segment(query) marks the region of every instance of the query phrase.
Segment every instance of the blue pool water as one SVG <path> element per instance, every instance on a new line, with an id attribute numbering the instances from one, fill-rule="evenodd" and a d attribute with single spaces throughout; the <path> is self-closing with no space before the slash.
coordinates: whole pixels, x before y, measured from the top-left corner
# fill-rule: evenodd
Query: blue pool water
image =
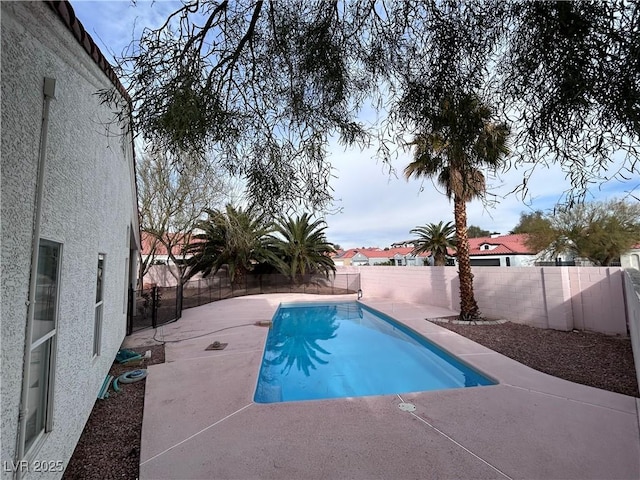
<path id="1" fill-rule="evenodd" d="M 254 400 L 258 403 L 264 403 L 391 394 L 496 384 L 401 324 L 357 302 L 333 304 L 282 304 L 275 315 L 267 339 Z"/>

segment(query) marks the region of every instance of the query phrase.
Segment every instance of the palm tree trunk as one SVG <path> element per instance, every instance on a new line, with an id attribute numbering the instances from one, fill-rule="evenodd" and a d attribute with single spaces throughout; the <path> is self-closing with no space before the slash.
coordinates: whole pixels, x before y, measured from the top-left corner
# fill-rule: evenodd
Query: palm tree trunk
<path id="1" fill-rule="evenodd" d="M 466 321 L 477 320 L 481 315 L 474 296 L 473 283 L 473 275 L 471 269 L 469 254 L 469 246 L 467 232 L 467 225 L 466 202 L 458 195 L 454 195 L 454 214 L 456 230 L 457 244 L 457 257 L 459 270 L 460 290 L 460 319 Z"/>

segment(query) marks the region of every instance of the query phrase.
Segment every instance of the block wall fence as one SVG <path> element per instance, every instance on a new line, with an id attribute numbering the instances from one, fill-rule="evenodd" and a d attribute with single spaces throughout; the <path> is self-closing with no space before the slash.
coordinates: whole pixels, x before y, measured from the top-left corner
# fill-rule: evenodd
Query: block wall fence
<path id="1" fill-rule="evenodd" d="M 575 329 L 627 336 L 627 312 L 625 300 L 625 271 L 619 267 L 473 267 L 475 296 L 481 311 L 486 317 L 507 319 L 514 322 L 542 328 L 550 328 L 564 331 Z M 459 281 L 456 267 L 394 267 L 365 266 L 361 267 L 337 267 L 337 273 L 359 272 L 364 297 L 377 297 L 412 303 L 435 305 L 459 311 Z"/>
<path id="2" fill-rule="evenodd" d="M 627 301 L 627 316 L 629 324 L 629 328 L 638 384 L 640 385 L 640 271 L 630 268 L 625 271 L 625 297 Z"/>

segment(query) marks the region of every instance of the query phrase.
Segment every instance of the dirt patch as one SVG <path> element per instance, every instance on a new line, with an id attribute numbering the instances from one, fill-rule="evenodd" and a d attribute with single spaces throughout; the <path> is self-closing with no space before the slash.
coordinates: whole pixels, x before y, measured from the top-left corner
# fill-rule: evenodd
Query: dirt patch
<path id="1" fill-rule="evenodd" d="M 637 397 L 639 393 L 630 339 L 583 331 L 566 332 L 547 329 L 541 329 L 509 322 L 496 325 L 464 325 L 438 322 L 437 324 L 455 332 L 506 356 L 537 370 L 574 382 L 602 389 Z"/>
<path id="2" fill-rule="evenodd" d="M 62 479 L 71 480 L 113 479 L 132 480 L 138 479 L 139 471 L 141 434 L 146 380 L 120 385 L 121 391 L 115 394 L 110 387 L 110 397 L 96 402 L 73 454 Z M 153 364 L 164 363 L 165 359 L 164 344 L 130 349 L 142 354 L 151 349 L 151 358 L 136 366 L 127 366 L 114 363 L 110 370 L 110 375 L 116 377 L 128 371 L 146 367 Z"/>

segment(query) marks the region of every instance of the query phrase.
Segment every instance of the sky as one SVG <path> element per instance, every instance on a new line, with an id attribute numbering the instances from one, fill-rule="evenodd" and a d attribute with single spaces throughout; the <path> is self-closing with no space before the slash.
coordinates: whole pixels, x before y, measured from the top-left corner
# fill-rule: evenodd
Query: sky
<path id="1" fill-rule="evenodd" d="M 367 247 L 382 247 L 411 238 L 410 229 L 431 223 L 453 221 L 453 205 L 431 180 L 405 180 L 401 172 L 411 160 L 410 152 L 401 153 L 391 166 L 396 173 L 390 172 L 388 167 L 377 161 L 373 150 L 348 149 L 332 144 L 329 149 L 329 160 L 334 168 L 332 186 L 336 213 L 326 216 L 328 240 L 344 248 Z M 522 212 L 551 210 L 570 186 L 559 166 L 539 168 L 528 182 L 530 194 L 527 198 L 511 193 L 522 181 L 524 170 L 511 170 L 488 182 L 490 194 L 498 201 L 490 207 L 477 200 L 467 204 L 468 225 L 475 225 L 492 232 L 507 234 L 517 225 Z M 175 9 L 175 2 L 158 0 L 151 2 L 139 0 L 134 5 L 128 0 L 83 1 L 71 0 L 76 15 L 108 60 L 121 53 L 133 39 L 138 37 L 144 27 L 158 27 Z M 615 180 L 593 188 L 586 200 L 604 200 L 623 197 L 627 192 L 640 190 L 640 173 L 623 183 Z"/>

